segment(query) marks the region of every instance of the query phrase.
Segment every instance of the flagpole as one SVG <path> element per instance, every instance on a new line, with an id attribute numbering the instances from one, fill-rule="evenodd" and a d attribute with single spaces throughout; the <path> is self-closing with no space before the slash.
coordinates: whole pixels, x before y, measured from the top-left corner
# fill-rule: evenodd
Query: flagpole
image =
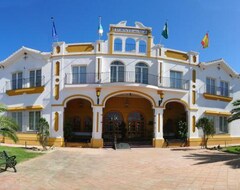
<path id="1" fill-rule="evenodd" d="M 58 38 L 56 29 L 54 19 L 54 17 L 51 17 L 52 23 L 52 32 L 53 42 L 55 39 L 58 43 Z"/>

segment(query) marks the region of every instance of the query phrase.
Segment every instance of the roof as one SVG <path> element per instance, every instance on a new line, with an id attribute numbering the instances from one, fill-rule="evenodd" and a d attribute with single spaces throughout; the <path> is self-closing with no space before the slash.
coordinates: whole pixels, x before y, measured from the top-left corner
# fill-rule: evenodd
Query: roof
<path id="1" fill-rule="evenodd" d="M 49 52 L 41 52 L 41 51 L 29 48 L 22 46 L 24 47 L 22 47 L 13 53 L 8 57 L 4 60 L 0 62 L 0 66 L 3 67 L 5 65 L 6 65 L 16 59 L 17 57 L 22 56 L 26 53 L 31 54 L 37 54 L 42 56 L 47 59 L 48 58 L 50 57 L 51 53 Z"/>

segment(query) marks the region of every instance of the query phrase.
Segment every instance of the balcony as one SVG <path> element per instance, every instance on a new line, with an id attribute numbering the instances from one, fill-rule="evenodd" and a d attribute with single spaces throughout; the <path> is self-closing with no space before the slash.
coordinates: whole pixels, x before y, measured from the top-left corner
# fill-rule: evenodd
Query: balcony
<path id="1" fill-rule="evenodd" d="M 160 77 L 156 75 L 149 74 L 147 75 L 142 73 L 130 72 L 125 72 L 111 73 L 107 72 L 105 73 L 67 73 L 65 76 L 65 85 L 89 84 L 98 84 L 119 83 L 125 83 L 136 84 L 151 85 L 164 88 L 178 89 L 183 90 L 188 90 L 189 88 L 189 81 L 187 80 L 178 79 L 167 77 L 162 77 L 160 80 Z"/>
<path id="2" fill-rule="evenodd" d="M 232 90 L 231 90 L 228 88 L 212 86 L 213 85 L 206 85 L 205 88 L 205 92 L 203 94 L 204 98 L 212 100 L 218 100 L 228 102 L 232 101 L 233 97 L 232 99 Z"/>
<path id="3" fill-rule="evenodd" d="M 7 81 L 6 84 L 6 93 L 10 96 L 20 95 L 25 94 L 30 94 L 41 93 L 44 91 L 45 77 L 40 77 L 36 79 L 34 78 L 21 78 L 17 80 Z"/>

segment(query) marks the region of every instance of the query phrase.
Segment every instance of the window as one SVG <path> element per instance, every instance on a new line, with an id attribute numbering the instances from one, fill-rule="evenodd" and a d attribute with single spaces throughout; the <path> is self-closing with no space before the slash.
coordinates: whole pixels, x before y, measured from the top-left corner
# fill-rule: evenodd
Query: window
<path id="1" fill-rule="evenodd" d="M 224 96 L 228 97 L 229 95 L 229 83 L 224 81 L 221 81 L 220 84 L 220 95 L 223 96 Z"/>
<path id="2" fill-rule="evenodd" d="M 126 40 L 125 51 L 130 52 L 137 50 L 136 49 L 136 44 L 134 39 L 130 38 L 129 38 Z"/>
<path id="3" fill-rule="evenodd" d="M 12 76 L 12 88 L 13 90 L 18 89 L 24 88 L 23 87 L 23 73 L 21 72 L 15 72 L 17 73 L 13 73 Z"/>
<path id="4" fill-rule="evenodd" d="M 31 71 L 30 72 L 30 80 L 29 78 L 30 82 L 30 87 L 40 87 L 41 85 L 41 70 L 33 70 Z"/>
<path id="5" fill-rule="evenodd" d="M 144 63 L 138 63 L 137 65 L 136 63 L 135 70 L 135 82 L 138 83 L 148 84 L 148 66 Z"/>
<path id="6" fill-rule="evenodd" d="M 182 79 L 182 72 L 174 71 L 170 71 L 170 86 L 171 88 L 175 88 L 182 89 L 183 88 Z"/>
<path id="7" fill-rule="evenodd" d="M 213 122 L 214 127 L 215 129 L 215 133 L 218 134 L 228 133 L 228 126 L 227 117 L 219 116 L 211 116 L 207 115 L 206 117 L 212 122 Z"/>
<path id="8" fill-rule="evenodd" d="M 112 63 L 111 66 L 111 82 L 124 82 L 124 64 L 118 61 L 116 61 Z"/>
<path id="9" fill-rule="evenodd" d="M 142 40 L 140 41 L 139 42 L 139 53 L 146 53 L 146 42 Z"/>
<path id="10" fill-rule="evenodd" d="M 206 89 L 206 93 L 212 94 L 216 94 L 216 92 L 215 79 L 211 78 L 208 77 L 206 80 L 206 85 L 207 85 Z"/>
<path id="11" fill-rule="evenodd" d="M 73 66 L 72 69 L 72 83 L 75 84 L 86 84 L 86 66 Z"/>
<path id="12" fill-rule="evenodd" d="M 39 122 L 40 116 L 40 111 L 32 111 L 30 112 L 29 113 L 29 130 L 37 130 Z"/>
<path id="13" fill-rule="evenodd" d="M 122 40 L 117 38 L 117 39 L 114 40 L 114 51 L 122 51 Z"/>
<path id="14" fill-rule="evenodd" d="M 18 127 L 18 131 L 22 131 L 22 126 L 23 122 L 22 121 L 22 112 L 12 112 L 11 114 L 14 121 L 17 123 Z"/>

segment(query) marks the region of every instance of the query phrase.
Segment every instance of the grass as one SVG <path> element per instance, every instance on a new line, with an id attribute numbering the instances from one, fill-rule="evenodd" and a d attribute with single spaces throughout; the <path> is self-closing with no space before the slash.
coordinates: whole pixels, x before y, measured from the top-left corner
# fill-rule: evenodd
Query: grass
<path id="1" fill-rule="evenodd" d="M 22 147 L 12 147 L 4 146 L 0 146 L 0 151 L 1 151 L 5 150 L 9 156 L 11 156 L 15 155 L 16 157 L 16 159 L 18 163 L 28 160 L 32 158 L 34 158 L 38 156 L 43 155 L 43 153 L 31 152 L 26 149 Z"/>
<path id="2" fill-rule="evenodd" d="M 232 146 L 224 148 L 223 152 L 224 151 L 225 152 L 237 154 L 240 154 L 240 146 Z"/>

